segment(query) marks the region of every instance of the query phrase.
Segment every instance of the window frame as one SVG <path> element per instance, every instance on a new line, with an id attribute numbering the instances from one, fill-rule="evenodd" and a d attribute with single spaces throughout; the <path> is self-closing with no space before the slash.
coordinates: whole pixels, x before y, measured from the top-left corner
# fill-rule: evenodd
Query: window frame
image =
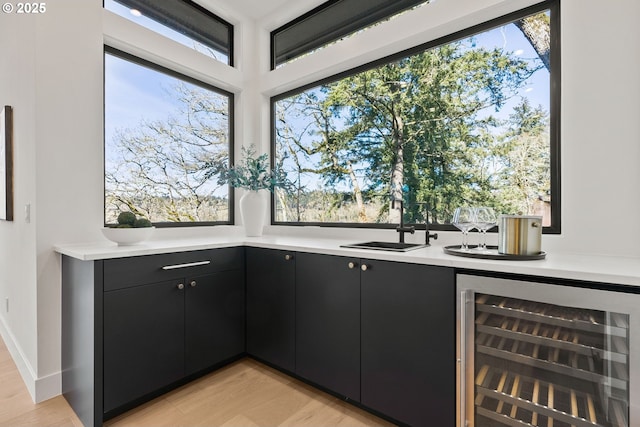
<path id="1" fill-rule="evenodd" d="M 271 60 L 271 70 L 275 70 L 278 66 L 286 64 L 293 60 L 356 32 L 362 30 L 411 8 L 428 1 L 429 0 L 414 0 L 378 1 L 372 7 L 371 0 L 329 0 L 308 12 L 270 32 Z M 346 11 L 351 13 L 344 13 L 341 27 L 331 26 L 326 22 L 334 22 L 341 11 Z M 278 49 L 278 42 L 283 44 L 292 39 L 295 40 L 292 48 Z M 320 22 L 322 27 L 318 30 L 313 28 Z M 291 32 L 291 36 L 286 36 L 287 32 Z"/>
<path id="2" fill-rule="evenodd" d="M 221 32 L 225 30 L 228 41 L 226 44 L 222 41 L 215 38 L 211 40 L 206 37 L 201 35 L 202 31 L 198 31 L 198 29 L 191 29 L 183 23 L 181 23 L 175 18 L 162 13 L 155 10 L 152 2 L 148 0 L 113 0 L 123 6 L 140 10 L 146 17 L 171 30 L 181 34 L 197 42 L 221 53 L 227 56 L 228 60 L 226 64 L 232 67 L 234 66 L 234 26 L 204 7 L 191 0 L 172 0 L 173 3 L 180 3 L 186 8 L 191 9 L 197 13 L 211 19 L 211 25 L 217 28 Z M 168 25 L 157 19 L 162 16 L 166 21 L 177 23 L 175 26 Z M 221 46 L 223 49 L 214 48 L 210 43 Z M 171 7 L 171 4 L 167 3 L 165 5 Z"/>
<path id="3" fill-rule="evenodd" d="M 422 44 L 401 51 L 334 75 L 270 97 L 270 113 L 271 135 L 270 150 L 271 166 L 275 168 L 276 140 L 276 116 L 275 106 L 278 101 L 321 85 L 334 82 L 370 69 L 449 43 L 507 24 L 533 14 L 549 10 L 551 17 L 550 21 L 551 33 L 549 90 L 550 90 L 549 116 L 550 124 L 550 189 L 552 196 L 551 225 L 543 227 L 542 234 L 561 234 L 561 165 L 560 161 L 561 151 L 560 141 L 561 133 L 561 65 L 560 0 L 548 0 L 478 24 Z M 290 222 L 276 221 L 276 203 L 275 194 L 271 193 L 271 225 L 280 226 L 306 226 L 379 229 L 395 229 L 398 224 L 362 223 L 310 222 Z M 458 231 L 452 224 L 430 224 L 428 229 L 440 231 Z M 416 230 L 426 230 L 425 224 L 407 224 L 415 226 Z M 489 232 L 497 232 L 495 228 Z"/>
<path id="4" fill-rule="evenodd" d="M 104 43 L 103 50 L 103 100 L 106 100 L 106 62 L 104 59 L 108 54 L 132 63 L 186 82 L 227 97 L 229 101 L 228 109 L 229 127 L 229 142 L 228 149 L 229 165 L 234 165 L 235 127 L 235 101 L 233 93 L 222 89 L 187 75 L 118 49 Z M 151 223 L 158 228 L 197 227 L 199 226 L 230 225 L 235 225 L 235 189 L 229 184 L 227 184 L 228 190 L 229 218 L 225 221 L 174 222 L 168 221 Z M 103 125 L 103 222 L 107 227 L 106 216 L 106 126 Z M 106 108 L 103 104 L 103 124 L 106 123 Z"/>

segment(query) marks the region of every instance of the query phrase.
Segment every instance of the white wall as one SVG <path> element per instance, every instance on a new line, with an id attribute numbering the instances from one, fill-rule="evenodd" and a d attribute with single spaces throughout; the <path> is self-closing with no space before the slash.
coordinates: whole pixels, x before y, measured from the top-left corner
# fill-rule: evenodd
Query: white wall
<path id="1" fill-rule="evenodd" d="M 4 337 L 12 351 L 31 394 L 38 401 L 60 393 L 60 259 L 51 249 L 55 241 L 75 241 L 99 238 L 99 226 L 102 222 L 102 99 L 102 61 L 101 0 L 48 2 L 46 12 L 41 15 L 0 14 L 1 50 L 4 59 L 0 89 L 0 100 L 15 107 L 15 222 L 0 224 L 0 244 L 3 249 L 0 274 L 0 298 L 10 297 L 10 311 L 2 310 L 0 317 L 6 327 Z M 24 217 L 25 204 L 31 204 L 31 222 L 27 223 Z"/>
<path id="2" fill-rule="evenodd" d="M 244 52 L 237 58 L 237 69 L 213 65 L 171 43 L 123 22 L 102 10 L 100 0 L 59 0 L 47 3 L 48 11 L 41 16 L 0 15 L 0 55 L 11 60 L 0 61 L 0 103 L 12 105 L 15 110 L 15 169 L 16 221 L 0 223 L 0 329 L 35 400 L 40 400 L 60 392 L 60 259 L 51 249 L 55 243 L 98 241 L 103 220 L 102 107 L 102 35 L 111 43 L 140 55 L 182 65 L 182 70 L 236 93 L 236 136 L 238 143 L 258 143 L 265 152 L 269 146 L 269 95 L 341 71 L 532 3 L 532 0 L 476 0 L 440 1 L 389 22 L 272 73 L 268 71 L 268 32 L 283 21 L 271 17 L 258 24 L 237 18 L 237 47 Z M 640 28 L 635 21 L 640 14 L 640 2 L 620 0 L 608 9 L 594 0 L 562 0 L 562 236 L 544 236 L 543 245 L 548 252 L 561 251 L 640 257 L 636 241 L 640 235 L 640 221 L 619 222 L 619 213 L 640 211 L 640 193 L 635 186 L 640 182 L 640 101 L 640 51 L 635 45 L 640 38 Z M 302 228 L 271 227 L 271 233 L 305 232 Z M 32 204 L 32 222 L 25 223 L 22 213 L 26 203 Z M 10 310 L 6 313 L 4 300 L 10 298 Z M 175 230 L 161 230 L 167 235 L 177 235 Z"/>
<path id="3" fill-rule="evenodd" d="M 36 20 L 36 103 L 35 107 L 36 137 L 35 173 L 36 177 L 36 199 L 33 211 L 36 228 L 37 290 L 37 383 L 35 399 L 42 400 L 60 391 L 60 258 L 50 248 L 55 241 L 95 240 L 99 238 L 99 228 L 103 220 L 102 167 L 102 100 L 103 96 L 101 14 L 101 0 L 80 1 L 49 1 L 46 14 Z M 69 19 L 77 16 L 83 19 Z"/>
<path id="4" fill-rule="evenodd" d="M 36 108 L 35 69 L 35 20 L 0 14 L 0 54 L 3 58 L 0 62 L 0 105 L 12 105 L 14 114 L 14 206 L 14 222 L 0 221 L 0 331 L 32 393 L 35 389 L 34 380 L 37 376 L 37 309 L 35 224 L 24 222 L 22 210 L 27 203 L 35 203 L 36 197 L 35 169 L 36 137 L 35 112 Z M 6 299 L 9 299 L 9 311 L 6 310 Z"/>
<path id="5" fill-rule="evenodd" d="M 640 221 L 624 221 L 620 215 L 626 212 L 639 212 L 640 208 L 640 101 L 640 27 L 633 20 L 640 15 L 640 3 L 632 0 L 622 0 L 611 3 L 609 8 L 595 1 L 573 1 L 562 1 L 562 202 L 562 218 L 563 234 L 558 243 L 558 249 L 579 252 L 591 252 L 613 255 L 640 256 Z"/>

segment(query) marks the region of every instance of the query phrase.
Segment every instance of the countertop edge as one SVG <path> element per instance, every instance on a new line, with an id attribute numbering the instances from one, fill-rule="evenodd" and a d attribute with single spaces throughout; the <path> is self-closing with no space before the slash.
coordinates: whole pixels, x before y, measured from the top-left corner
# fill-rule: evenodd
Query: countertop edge
<path id="1" fill-rule="evenodd" d="M 353 242 L 330 238 L 325 239 L 275 236 L 247 237 L 243 236 L 151 241 L 133 246 L 119 246 L 110 243 L 68 244 L 55 245 L 53 248 L 57 253 L 84 261 L 91 261 L 118 258 L 241 246 L 325 254 L 332 255 L 450 267 L 461 269 L 562 279 L 607 283 L 640 287 L 640 259 L 591 255 L 552 253 L 542 260 L 515 261 L 511 260 L 490 260 L 460 257 L 444 253 L 442 246 L 433 246 L 405 252 L 391 252 L 365 249 L 341 248 L 340 245 Z"/>

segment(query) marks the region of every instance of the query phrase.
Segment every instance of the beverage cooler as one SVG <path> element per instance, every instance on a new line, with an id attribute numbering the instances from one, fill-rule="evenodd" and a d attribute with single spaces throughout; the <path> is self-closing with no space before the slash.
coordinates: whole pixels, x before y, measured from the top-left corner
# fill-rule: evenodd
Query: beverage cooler
<path id="1" fill-rule="evenodd" d="M 470 275 L 457 275 L 458 297 L 458 427 L 542 426 L 547 427 L 640 427 L 640 295 L 606 290 L 512 280 Z"/>

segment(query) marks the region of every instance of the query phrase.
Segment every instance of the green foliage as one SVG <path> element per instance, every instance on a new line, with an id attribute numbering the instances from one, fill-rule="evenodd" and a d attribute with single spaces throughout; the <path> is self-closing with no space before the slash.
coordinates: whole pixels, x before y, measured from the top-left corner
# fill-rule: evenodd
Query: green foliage
<path id="1" fill-rule="evenodd" d="M 137 218 L 133 226 L 136 228 L 143 228 L 150 227 L 153 225 L 152 224 L 148 219 L 144 218 Z"/>
<path id="2" fill-rule="evenodd" d="M 121 212 L 118 216 L 117 220 L 119 225 L 128 225 L 126 224 L 133 226 L 136 220 L 136 216 L 133 212 L 127 211 L 125 212 Z"/>
<path id="3" fill-rule="evenodd" d="M 243 158 L 240 163 L 230 167 L 225 167 L 221 169 L 217 183 L 221 185 L 229 183 L 232 187 L 256 191 L 265 189 L 273 192 L 275 188 L 286 188 L 290 187 L 291 183 L 282 169 L 277 167 L 271 170 L 268 161 L 268 154 L 263 154 L 256 157 L 256 148 L 252 145 L 248 148 L 242 147 Z"/>
<path id="4" fill-rule="evenodd" d="M 109 227 L 114 228 L 141 228 L 152 227 L 152 223 L 146 218 L 138 218 L 134 212 L 130 211 L 124 211 L 118 214 L 117 221 L 119 223 L 110 225 Z"/>

